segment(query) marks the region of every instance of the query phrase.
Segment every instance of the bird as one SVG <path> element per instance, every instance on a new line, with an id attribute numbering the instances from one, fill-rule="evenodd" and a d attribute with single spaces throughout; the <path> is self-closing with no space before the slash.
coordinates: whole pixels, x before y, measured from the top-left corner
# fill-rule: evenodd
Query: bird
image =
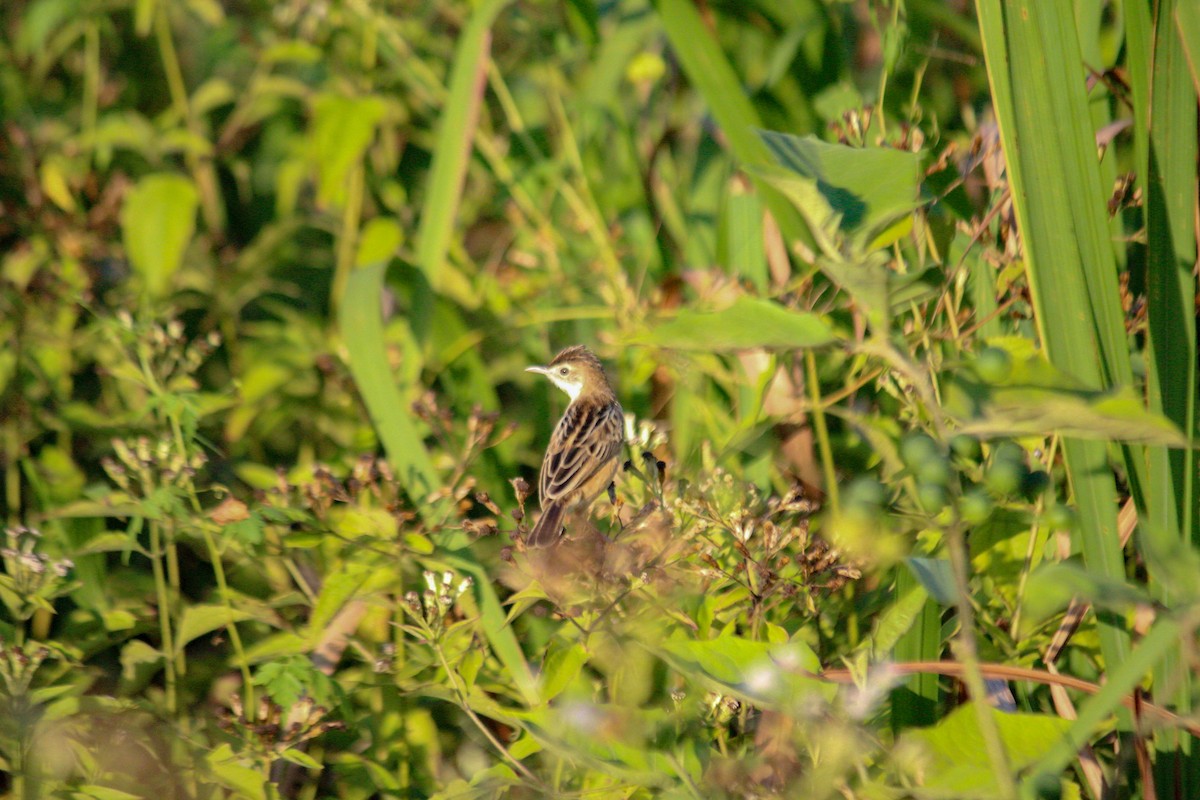
<path id="1" fill-rule="evenodd" d="M 624 413 L 599 359 L 586 346 L 576 345 L 560 351 L 547 366 L 529 366 L 526 371 L 542 374 L 570 397 L 570 402 L 553 433 L 542 463 L 539 481 L 539 499 L 543 513 L 527 537 L 527 544 L 537 549 L 557 543 L 562 533 L 565 515 L 568 510 L 587 507 L 606 488 L 613 498 L 613 483 L 623 442 Z"/>

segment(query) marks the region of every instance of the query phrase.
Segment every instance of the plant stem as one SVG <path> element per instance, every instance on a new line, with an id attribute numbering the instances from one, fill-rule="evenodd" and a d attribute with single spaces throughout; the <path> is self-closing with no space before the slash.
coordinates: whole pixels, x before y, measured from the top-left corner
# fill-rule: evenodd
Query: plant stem
<path id="1" fill-rule="evenodd" d="M 149 523 L 150 552 L 153 575 L 156 589 L 157 603 L 165 673 L 167 711 L 174 716 L 177 709 L 176 684 L 176 675 L 173 637 L 171 628 L 169 595 L 163 565 L 164 551 L 162 545 L 162 536 L 160 524 L 152 519 Z"/>
<path id="2" fill-rule="evenodd" d="M 822 467 L 826 484 L 825 490 L 831 507 L 836 514 L 840 508 L 839 496 L 831 444 L 825 417 L 824 405 L 821 401 L 820 387 L 813 350 L 805 350 L 806 382 L 812 404 L 811 410 L 813 425 L 821 455 Z"/>
<path id="3" fill-rule="evenodd" d="M 459 677 L 449 665 L 440 643 L 433 640 L 433 648 L 455 691 L 459 698 L 459 705 L 477 727 L 501 755 L 507 761 L 515 767 L 518 772 L 539 787 L 546 788 L 538 778 L 521 762 L 511 755 L 507 749 L 493 734 L 469 706 L 466 687 L 459 684 Z"/>
<path id="4" fill-rule="evenodd" d="M 974 611 L 969 593 L 968 572 L 969 566 L 968 555 L 962 523 L 957 518 L 945 531 L 955 583 L 955 604 L 960 627 L 956 650 L 963 667 L 963 677 L 977 717 L 977 722 L 1001 797 L 1007 800 L 1018 800 L 1017 787 L 1009 760 L 987 697 L 987 692 L 979 661 L 975 631 Z"/>

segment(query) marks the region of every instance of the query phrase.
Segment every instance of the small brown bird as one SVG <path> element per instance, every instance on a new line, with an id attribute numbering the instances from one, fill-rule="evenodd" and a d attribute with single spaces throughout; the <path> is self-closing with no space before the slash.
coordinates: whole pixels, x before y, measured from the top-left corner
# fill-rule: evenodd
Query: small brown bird
<path id="1" fill-rule="evenodd" d="M 543 374 L 570 396 L 571 401 L 555 429 L 542 463 L 539 485 L 539 495 L 543 513 L 526 540 L 531 547 L 544 547 L 556 542 L 561 535 L 566 511 L 576 507 L 586 507 L 603 491 L 612 486 L 623 441 L 623 411 L 597 357 L 583 345 L 563 349 L 547 366 L 530 366 L 527 371 Z"/>

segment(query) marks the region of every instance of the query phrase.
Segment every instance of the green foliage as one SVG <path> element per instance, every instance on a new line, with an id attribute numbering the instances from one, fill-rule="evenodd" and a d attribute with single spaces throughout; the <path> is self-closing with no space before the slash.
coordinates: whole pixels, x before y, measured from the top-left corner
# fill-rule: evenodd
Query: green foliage
<path id="1" fill-rule="evenodd" d="M 235 6 L 203 0 L 30 1 L 0 9 L 0 475 L 0 791 L 16 797 L 875 797 L 1194 796 L 1200 784 L 1191 642 L 1197 629 L 1196 382 L 1196 71 L 1200 18 L 1188 2 L 1101 5 L 979 0 L 973 12 L 930 1 L 695 3 L 677 0 L 523 6 L 498 0 L 384 7 L 356 0 Z M 526 551 L 539 455 L 566 400 L 522 369 L 577 341 L 595 347 L 611 370 L 629 419 L 617 504 L 576 513 L 558 546 Z"/>

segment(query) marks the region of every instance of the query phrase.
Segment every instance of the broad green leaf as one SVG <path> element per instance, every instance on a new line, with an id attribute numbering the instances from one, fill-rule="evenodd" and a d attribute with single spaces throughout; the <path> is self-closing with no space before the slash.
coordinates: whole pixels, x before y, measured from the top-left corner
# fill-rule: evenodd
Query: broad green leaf
<path id="1" fill-rule="evenodd" d="M 324 92 L 313 101 L 311 134 L 311 160 L 317 171 L 318 181 L 318 201 L 323 205 L 340 205 L 345 202 L 347 177 L 352 166 L 359 160 L 374 137 L 376 128 L 385 115 L 386 107 L 379 97 L 351 97 Z"/>
<path id="2" fill-rule="evenodd" d="M 666 721 L 666 712 L 656 709 L 640 709 L 579 701 L 569 701 L 561 704 L 515 714 L 523 723 L 526 729 L 546 747 L 571 759 L 646 787 L 667 785 L 674 771 L 669 757 L 653 745 L 653 735 Z"/>
<path id="3" fill-rule="evenodd" d="M 927 756 L 920 796 L 924 798 L 944 798 L 988 800 L 1001 797 L 978 723 L 977 711 L 970 702 L 956 709 L 934 727 L 905 732 L 900 742 L 921 747 Z M 1070 721 L 1047 715 L 1023 713 L 1006 713 L 988 708 L 996 724 L 1010 764 L 1016 770 L 1027 768 L 1059 741 L 1071 725 Z"/>
<path id="4" fill-rule="evenodd" d="M 1045 565 L 1030 576 L 1025 590 L 1023 607 L 1028 612 L 1021 617 L 1027 627 L 1024 633 L 1029 633 L 1036 629 L 1037 625 L 1066 608 L 1072 599 L 1079 598 L 1102 608 L 1116 610 L 1123 613 L 1131 610 L 1134 606 L 1148 604 L 1150 599 L 1143 590 L 1126 582 L 1100 576 L 1082 569 L 1078 563 L 1065 562 Z"/>
<path id="5" fill-rule="evenodd" d="M 809 312 L 793 311 L 771 301 L 743 296 L 738 298 L 728 307 L 716 312 L 681 311 L 672 319 L 657 325 L 637 340 L 643 343 L 682 350 L 721 351 L 757 348 L 790 350 L 825 346 L 837 340 L 831 327 L 821 316 Z"/>
<path id="6" fill-rule="evenodd" d="M 163 660 L 163 653 L 142 640 L 132 639 L 121 646 L 120 661 L 122 667 L 121 680 L 123 686 L 141 688 L 148 679 L 152 675 L 162 668 Z"/>
<path id="7" fill-rule="evenodd" d="M 587 660 L 587 652 L 581 643 L 573 643 L 567 646 L 554 649 L 547 656 L 542 668 L 542 697 L 544 702 L 548 702 L 558 695 L 572 683 Z"/>
<path id="8" fill-rule="evenodd" d="M 1087 439 L 1110 441 L 1157 443 L 1175 447 L 1187 447 L 1187 440 L 1173 424 L 1162 416 L 1148 411 L 1132 389 L 1105 391 L 1092 388 L 1053 365 L 1026 339 L 1003 338 L 989 341 L 989 345 L 1006 350 L 1012 357 L 1012 370 L 998 380 L 984 380 L 972 368 L 951 370 L 944 377 L 944 402 L 946 410 L 961 421 L 962 432 L 979 437 L 1033 435 L 1056 433 Z"/>
<path id="9" fill-rule="evenodd" d="M 248 612 L 219 605 L 192 605 L 185 608 L 181 615 L 174 641 L 176 653 L 182 652 L 186 645 L 197 638 L 227 625 L 246 620 L 252 617 Z"/>
<path id="10" fill-rule="evenodd" d="M 807 180 L 837 217 L 841 230 L 864 246 L 884 230 L 920 205 L 921 158 L 918 154 L 891 148 L 859 148 L 824 142 L 811 136 L 800 137 L 782 133 L 763 131 L 760 135 L 779 166 Z M 875 246 L 886 246 L 889 241 L 880 241 Z"/>
<path id="11" fill-rule="evenodd" d="M 180 267 L 184 253 L 194 234 L 198 194 L 193 184 L 185 177 L 173 174 L 155 174 L 142 178 L 125 196 L 120 215 L 124 245 L 133 270 L 141 276 L 146 293 L 152 298 L 162 297 L 170 288 L 171 279 Z"/>
<path id="12" fill-rule="evenodd" d="M 304 638 L 290 631 L 281 631 L 258 641 L 246 649 L 246 660 L 252 664 L 285 656 L 303 653 L 307 651 L 307 643 Z"/>
<path id="13" fill-rule="evenodd" d="M 725 203 L 724 224 L 720 230 L 721 237 L 718 243 L 718 256 L 732 273 L 747 278 L 758 292 L 766 292 L 769 283 L 768 266 L 764 241 L 763 220 L 764 209 L 761 195 L 741 190 L 739 184 L 734 184 Z"/>
<path id="14" fill-rule="evenodd" d="M 352 560 L 327 575 L 311 614 L 306 634 L 311 642 L 318 641 L 331 621 L 350 601 L 395 583 L 397 577 L 395 564 L 372 565 Z"/>
<path id="15" fill-rule="evenodd" d="M 930 597 L 929 593 L 914 576 L 906 581 L 903 587 L 897 584 L 898 595 L 882 612 L 874 624 L 871 634 L 860 643 L 858 650 L 868 652 L 873 659 L 884 659 L 916 622 Z"/>
<path id="16" fill-rule="evenodd" d="M 932 598 L 944 606 L 951 606 L 955 603 L 956 593 L 950 560 L 921 557 L 910 557 L 904 560 L 909 569 Z"/>
<path id="17" fill-rule="evenodd" d="M 1178 651 L 1182 629 L 1179 621 L 1169 615 L 1160 615 L 1151 628 L 1124 659 L 1111 665 L 1106 671 L 1106 679 L 1101 689 L 1078 706 L 1078 717 L 1052 747 L 1046 748 L 1039 754 L 1040 762 L 1028 774 L 1027 783 L 1035 785 L 1046 776 L 1056 776 L 1075 758 L 1081 746 L 1095 736 L 1100 725 L 1118 710 L 1123 702 L 1144 679 L 1164 658 L 1171 657 Z"/>
<path id="18" fill-rule="evenodd" d="M 223 743 L 207 754 L 206 759 L 210 770 L 220 784 L 235 791 L 237 796 L 251 800 L 265 800 L 268 796 L 267 782 L 260 770 L 252 767 L 248 759 L 235 754 L 228 743 Z"/>
<path id="19" fill-rule="evenodd" d="M 814 677 L 820 669 L 819 660 L 808 646 L 795 639 L 779 646 L 728 635 L 708 640 L 673 638 L 660 645 L 648 644 L 648 648 L 683 674 L 769 708 L 778 709 L 793 708 L 807 694 L 830 698 L 836 688 Z"/>
<path id="20" fill-rule="evenodd" d="M 140 800 L 145 795 L 129 793 L 113 788 L 95 784 L 84 784 L 73 788 L 69 796 L 74 800 L 82 800 L 87 797 L 93 800 Z"/>

